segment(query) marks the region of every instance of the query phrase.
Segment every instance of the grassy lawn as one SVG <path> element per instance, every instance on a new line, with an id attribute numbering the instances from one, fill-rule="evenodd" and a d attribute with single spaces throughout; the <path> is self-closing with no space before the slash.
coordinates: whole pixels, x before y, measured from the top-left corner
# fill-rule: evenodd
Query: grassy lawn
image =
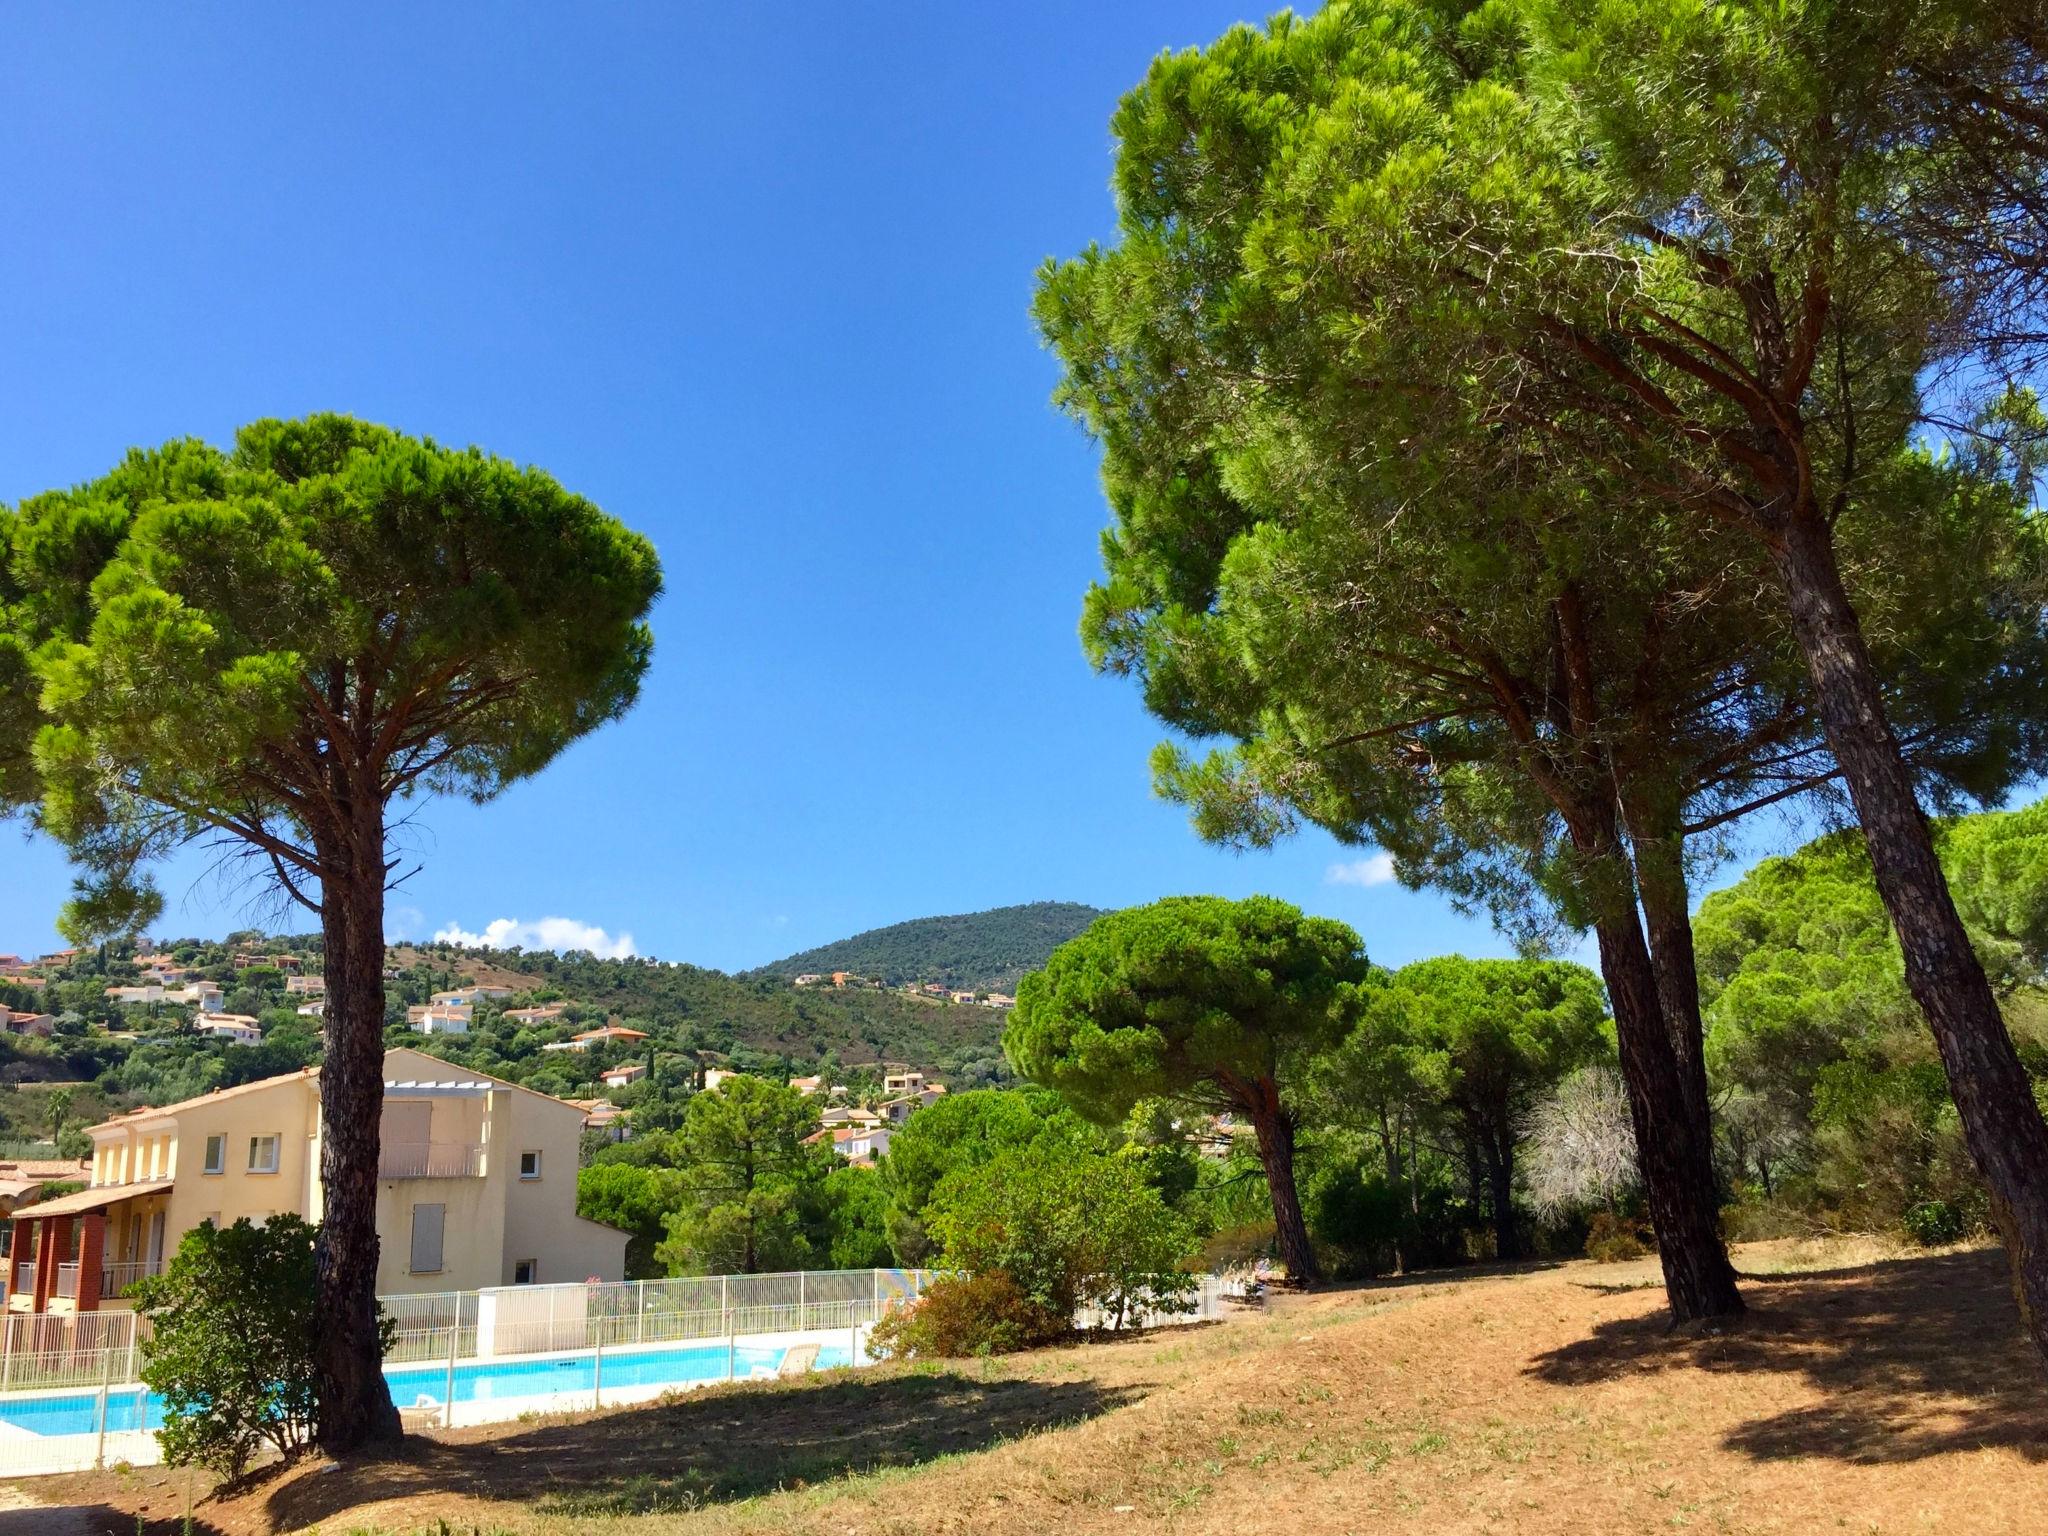
<path id="1" fill-rule="evenodd" d="M 400 1461 L 295 1470 L 226 1500 L 197 1499 L 193 1529 L 230 1536 L 298 1530 L 722 1536 L 743 1531 L 869 1536 L 930 1532 L 1637 1532 L 2018 1532 L 2048 1507 L 2048 1385 L 2019 1343 L 1997 1253 L 1970 1251 L 1874 1260 L 1871 1246 L 1767 1244 L 1740 1251 L 1753 1315 L 1729 1333 L 1689 1336 L 1664 1332 L 1653 1265 L 1570 1265 L 1508 1273 L 1428 1276 L 1283 1300 L 1263 1314 L 1130 1340 L 931 1367 L 896 1367 L 702 1391 L 652 1406 L 424 1438 Z M 178 1529 L 186 1475 L 148 1470 L 16 1484 L 47 1507 L 0 1514 L 0 1535 L 64 1532 L 49 1504 L 70 1504 L 75 1533 Z"/>

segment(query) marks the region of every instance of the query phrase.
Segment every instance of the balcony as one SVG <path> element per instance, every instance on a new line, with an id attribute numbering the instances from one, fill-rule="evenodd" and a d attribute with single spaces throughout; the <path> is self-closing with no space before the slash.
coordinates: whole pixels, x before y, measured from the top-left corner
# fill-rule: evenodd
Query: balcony
<path id="1" fill-rule="evenodd" d="M 59 1298 L 76 1299 L 80 1266 L 77 1262 L 60 1263 L 56 1272 L 54 1295 Z"/>
<path id="2" fill-rule="evenodd" d="M 18 1261 L 13 1265 L 10 1295 L 27 1295 L 33 1293 L 35 1281 L 35 1262 L 33 1258 Z"/>
<path id="3" fill-rule="evenodd" d="M 163 1267 L 162 1262 L 133 1261 L 108 1264 L 102 1268 L 99 1294 L 102 1299 L 113 1299 L 123 1297 L 128 1290 L 142 1279 L 161 1274 Z"/>
<path id="4" fill-rule="evenodd" d="M 435 1144 L 401 1143 L 384 1146 L 380 1151 L 379 1177 L 387 1179 L 476 1178 L 484 1175 L 484 1147 L 479 1144 Z"/>

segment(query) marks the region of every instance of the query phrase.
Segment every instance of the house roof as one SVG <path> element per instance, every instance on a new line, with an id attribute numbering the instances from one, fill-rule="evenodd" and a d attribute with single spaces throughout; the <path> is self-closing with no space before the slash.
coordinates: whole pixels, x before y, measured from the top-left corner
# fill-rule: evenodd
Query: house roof
<path id="1" fill-rule="evenodd" d="M 644 1032 L 618 1026 L 606 1026 L 577 1034 L 573 1038 L 577 1040 L 616 1039 L 645 1039 L 649 1036 Z"/>
<path id="2" fill-rule="evenodd" d="M 304 1081 L 317 1078 L 319 1068 L 307 1067 L 294 1072 L 256 1080 L 229 1088 L 219 1089 L 162 1107 L 142 1106 L 135 1110 L 113 1117 L 87 1128 L 89 1134 L 138 1122 L 173 1116 L 200 1106 L 214 1104 L 230 1098 L 275 1088 L 287 1083 Z"/>
<path id="3" fill-rule="evenodd" d="M 22 1159 L 0 1162 L 0 1179 L 36 1181 L 67 1180 L 86 1176 L 91 1168 L 89 1160 L 74 1161 L 61 1159 L 51 1160 Z"/>
<path id="4" fill-rule="evenodd" d="M 14 1219 L 52 1217 L 79 1214 L 103 1208 L 119 1202 L 168 1190 L 172 1187 L 173 1180 L 164 1179 L 131 1184 L 103 1186 L 81 1191 L 37 1204 L 18 1208 L 13 1213 Z"/>

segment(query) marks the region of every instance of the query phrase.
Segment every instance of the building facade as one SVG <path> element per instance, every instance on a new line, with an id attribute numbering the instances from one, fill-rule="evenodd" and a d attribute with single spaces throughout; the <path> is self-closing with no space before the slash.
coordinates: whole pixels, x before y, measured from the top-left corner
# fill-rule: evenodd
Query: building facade
<path id="1" fill-rule="evenodd" d="M 390 1295 L 530 1283 L 623 1279 L 626 1234 L 575 1215 L 579 1141 L 585 1115 L 578 1106 L 411 1051 L 397 1048 L 386 1053 L 377 1220 L 380 1243 L 378 1293 Z M 6 1306 L 13 1311 L 72 1312 L 127 1305 L 126 1292 L 137 1280 L 159 1271 L 187 1232 L 205 1221 L 223 1225 L 290 1212 L 317 1223 L 321 1214 L 318 1068 L 220 1091 L 160 1109 L 142 1109 L 90 1128 L 94 1152 L 88 1189 L 14 1211 Z"/>

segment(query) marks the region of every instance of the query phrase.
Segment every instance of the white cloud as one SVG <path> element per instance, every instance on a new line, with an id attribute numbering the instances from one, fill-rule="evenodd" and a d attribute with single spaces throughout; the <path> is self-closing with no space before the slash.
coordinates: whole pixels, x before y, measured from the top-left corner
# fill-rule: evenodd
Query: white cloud
<path id="1" fill-rule="evenodd" d="M 1381 852 L 1365 858 L 1329 865 L 1324 878 L 1326 884 L 1368 887 L 1391 883 L 1395 880 L 1392 857 L 1389 853 Z"/>
<path id="2" fill-rule="evenodd" d="M 385 918 L 385 935 L 387 942 L 401 942 L 415 937 L 425 924 L 425 914 L 415 906 L 401 906 L 387 907 Z"/>
<path id="3" fill-rule="evenodd" d="M 601 958 L 618 959 L 633 957 L 637 952 L 631 933 L 622 932 L 614 937 L 601 927 L 562 917 L 550 916 L 529 922 L 505 917 L 493 920 L 479 933 L 451 924 L 434 933 L 435 941 L 470 948 L 508 949 L 515 946 L 525 949 L 586 950 Z"/>

